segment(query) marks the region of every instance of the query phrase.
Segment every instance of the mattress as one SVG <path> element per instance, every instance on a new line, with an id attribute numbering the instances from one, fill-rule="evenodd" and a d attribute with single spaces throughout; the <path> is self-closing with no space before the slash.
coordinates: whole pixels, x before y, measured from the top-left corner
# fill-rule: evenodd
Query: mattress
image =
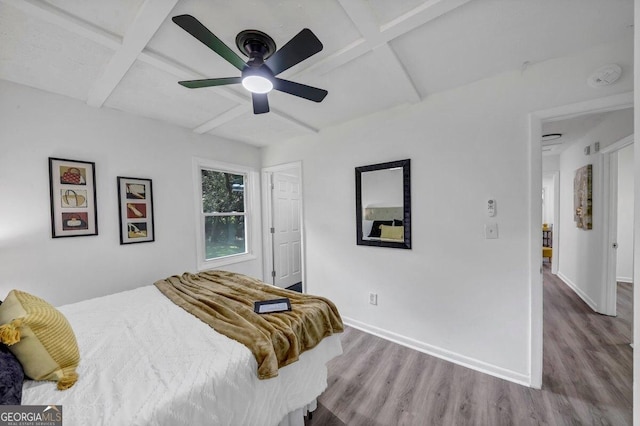
<path id="1" fill-rule="evenodd" d="M 81 356 L 78 382 L 69 390 L 59 391 L 53 382 L 26 381 L 23 388 L 22 405 L 62 405 L 64 425 L 89 425 L 276 425 L 289 413 L 311 403 L 327 386 L 326 361 L 342 353 L 339 334 L 324 338 L 314 349 L 303 353 L 298 361 L 281 369 L 277 378 L 262 380 L 257 379 L 257 361 L 245 346 L 216 332 L 207 325 L 171 302 L 152 285 L 137 289 L 59 307 L 76 333 Z"/>

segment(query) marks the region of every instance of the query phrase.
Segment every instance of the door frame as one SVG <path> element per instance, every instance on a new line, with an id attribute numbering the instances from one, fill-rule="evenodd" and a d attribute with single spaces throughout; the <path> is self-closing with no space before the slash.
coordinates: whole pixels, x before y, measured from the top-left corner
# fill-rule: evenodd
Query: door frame
<path id="1" fill-rule="evenodd" d="M 603 308 L 601 313 L 612 316 L 616 316 L 617 289 L 616 264 L 617 253 L 613 247 L 613 243 L 617 242 L 618 182 L 617 184 L 618 164 L 617 154 L 619 150 L 628 146 L 634 143 L 634 133 L 601 150 L 602 155 L 600 160 L 603 172 L 602 174 L 603 184 L 603 212 L 604 216 L 603 225 L 603 253 L 605 253 L 604 259 L 602 280 L 605 284 L 603 287 Z"/>
<path id="2" fill-rule="evenodd" d="M 559 219 L 560 197 L 560 173 L 557 169 L 553 171 L 543 172 L 543 176 L 552 177 L 552 182 L 554 194 L 553 201 L 553 218 L 552 241 L 553 254 L 551 260 L 551 273 L 555 275 L 558 273 L 559 245 L 560 226 Z"/>
<path id="3" fill-rule="evenodd" d="M 543 121 L 557 121 L 575 117 L 586 114 L 611 111 L 634 107 L 634 95 L 631 91 L 623 93 L 543 110 L 531 112 L 529 116 L 529 210 L 529 262 L 530 276 L 529 281 L 530 303 L 530 325 L 529 329 L 530 337 L 529 370 L 530 386 L 538 389 L 542 388 L 543 360 L 543 308 L 542 263 L 542 237 L 539 226 L 542 222 L 542 201 L 540 196 L 542 189 L 542 147 L 541 142 Z"/>
<path id="4" fill-rule="evenodd" d="M 551 268 L 551 273 L 557 276 L 558 272 L 560 255 L 560 237 L 561 233 L 560 218 L 560 205 L 561 201 L 560 196 L 560 172 L 556 170 L 553 174 L 554 196 L 554 209 L 553 214 L 554 222 L 552 236 L 553 252 L 555 252 L 552 257 Z"/>
<path id="5" fill-rule="evenodd" d="M 273 208 L 271 181 L 270 176 L 275 172 L 283 172 L 289 170 L 295 171 L 299 179 L 300 187 L 300 196 L 301 200 L 300 211 L 301 245 L 301 262 L 302 284 L 302 291 L 306 293 L 306 272 L 305 261 L 306 257 L 304 215 L 304 198 L 302 168 L 302 161 L 297 161 L 273 166 L 261 168 L 262 191 L 263 245 L 263 281 L 270 284 L 274 282 L 272 277 L 274 253 L 272 235 L 270 231 L 272 226 L 274 213 Z"/>

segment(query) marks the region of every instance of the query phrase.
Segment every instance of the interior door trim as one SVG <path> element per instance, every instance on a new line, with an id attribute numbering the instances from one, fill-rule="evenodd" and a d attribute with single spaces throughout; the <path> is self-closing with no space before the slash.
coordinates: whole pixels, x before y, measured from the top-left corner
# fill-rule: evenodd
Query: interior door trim
<path id="1" fill-rule="evenodd" d="M 280 172 L 290 170 L 295 170 L 299 178 L 301 202 L 300 211 L 301 245 L 302 292 L 306 292 L 306 250 L 305 233 L 304 210 L 304 184 L 302 170 L 302 161 L 298 161 L 272 166 L 261 168 L 262 194 L 262 228 L 263 260 L 263 281 L 272 284 L 275 282 L 271 274 L 273 267 L 273 253 L 272 240 L 270 231 L 273 215 L 273 208 L 271 194 L 271 175 L 275 172 Z"/>

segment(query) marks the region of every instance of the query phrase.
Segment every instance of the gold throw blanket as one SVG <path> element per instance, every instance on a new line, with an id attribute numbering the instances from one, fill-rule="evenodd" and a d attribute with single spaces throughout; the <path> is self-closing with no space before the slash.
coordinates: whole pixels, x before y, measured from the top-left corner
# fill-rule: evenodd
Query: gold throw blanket
<path id="1" fill-rule="evenodd" d="M 185 273 L 180 276 L 173 276 L 155 283 L 156 287 L 172 301 L 210 326 L 218 332 L 243 344 L 250 349 L 258 362 L 258 379 L 268 379 L 278 375 L 278 369 L 296 361 L 301 353 L 314 347 L 324 338 L 334 333 L 343 331 L 343 323 L 336 307 L 331 301 L 325 298 L 303 294 L 268 285 L 256 279 L 240 274 L 224 271 L 206 271 L 198 274 Z M 293 311 L 278 313 L 260 314 L 254 313 L 254 302 L 278 298 L 289 297 Z"/>

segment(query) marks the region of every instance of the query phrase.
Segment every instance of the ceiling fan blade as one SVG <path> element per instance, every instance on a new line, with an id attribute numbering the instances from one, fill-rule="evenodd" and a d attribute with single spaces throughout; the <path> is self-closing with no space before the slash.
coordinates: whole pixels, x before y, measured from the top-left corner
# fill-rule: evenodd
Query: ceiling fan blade
<path id="1" fill-rule="evenodd" d="M 323 49 L 323 45 L 310 29 L 305 28 L 301 31 L 282 47 L 278 50 L 265 62 L 274 75 L 278 74 L 301 62 L 319 52 Z"/>
<path id="2" fill-rule="evenodd" d="M 173 17 L 172 19 L 175 23 L 193 36 L 234 66 L 242 71 L 246 65 L 242 58 L 233 51 L 217 37 L 212 33 L 199 21 L 194 17 L 186 14 Z"/>
<path id="3" fill-rule="evenodd" d="M 316 102 L 321 102 L 325 98 L 328 93 L 328 91 L 314 87 L 278 78 L 274 78 L 273 85 L 274 83 L 274 89 L 300 97 Z"/>
<path id="4" fill-rule="evenodd" d="M 269 105 L 267 95 L 266 93 L 262 94 L 256 93 L 252 93 L 252 98 L 253 104 L 254 114 L 260 114 L 269 112 Z"/>
<path id="5" fill-rule="evenodd" d="M 227 78 L 222 78 L 204 79 L 184 81 L 179 81 L 178 83 L 183 86 L 191 89 L 198 88 L 218 86 L 232 84 L 241 83 L 242 77 L 229 77 Z"/>

